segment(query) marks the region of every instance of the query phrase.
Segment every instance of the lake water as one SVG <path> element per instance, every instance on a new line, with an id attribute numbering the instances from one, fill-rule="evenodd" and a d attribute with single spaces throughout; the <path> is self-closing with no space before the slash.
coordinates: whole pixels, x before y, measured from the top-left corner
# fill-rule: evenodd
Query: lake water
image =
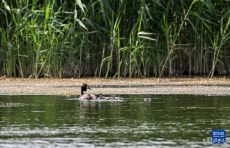
<path id="1" fill-rule="evenodd" d="M 196 96 L 152 96 L 152 102 L 144 102 L 145 95 L 122 95 L 125 101 L 119 101 L 115 102 L 109 101 L 103 101 L 83 103 L 79 102 L 77 98 L 72 98 L 52 96 L 0 96 L 0 147 L 54 147 L 138 147 L 142 148 L 147 147 L 202 147 L 206 146 L 210 147 L 230 147 L 228 142 L 221 145 L 212 145 L 211 140 L 212 134 L 212 130 L 225 130 L 227 142 L 230 128 L 230 97 Z"/>

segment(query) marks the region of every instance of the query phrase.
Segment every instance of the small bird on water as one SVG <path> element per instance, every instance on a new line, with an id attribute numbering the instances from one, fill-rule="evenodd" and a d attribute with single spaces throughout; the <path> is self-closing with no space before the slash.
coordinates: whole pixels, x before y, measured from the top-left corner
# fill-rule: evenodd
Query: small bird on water
<path id="1" fill-rule="evenodd" d="M 110 97 L 106 97 L 102 96 L 102 93 L 99 93 L 99 98 L 97 99 L 101 99 L 110 100 L 111 98 Z"/>
<path id="2" fill-rule="evenodd" d="M 151 95 L 149 93 L 148 96 L 150 98 L 145 98 L 144 101 L 149 102 L 151 101 Z"/>

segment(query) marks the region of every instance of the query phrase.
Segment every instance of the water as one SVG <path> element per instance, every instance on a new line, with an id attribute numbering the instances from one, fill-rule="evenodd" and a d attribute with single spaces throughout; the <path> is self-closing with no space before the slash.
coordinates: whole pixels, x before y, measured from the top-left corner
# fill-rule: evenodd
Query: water
<path id="1" fill-rule="evenodd" d="M 212 130 L 217 129 L 221 129 L 226 131 L 227 141 L 230 127 L 230 101 L 229 97 L 193 96 L 153 96 L 151 102 L 143 102 L 145 95 L 122 95 L 126 100 L 117 102 L 105 101 L 84 103 L 80 103 L 76 98 L 72 98 L 51 96 L 0 96 L 0 147 L 84 147 L 176 147 L 202 147 L 206 146 L 217 147 L 230 147 L 228 142 L 222 145 L 212 145 L 211 142 L 206 142 L 212 137 Z"/>

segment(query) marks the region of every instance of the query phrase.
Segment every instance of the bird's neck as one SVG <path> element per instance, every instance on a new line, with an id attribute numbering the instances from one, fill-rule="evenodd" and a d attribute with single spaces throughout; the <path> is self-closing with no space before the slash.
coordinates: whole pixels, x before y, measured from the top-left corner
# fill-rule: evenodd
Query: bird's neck
<path id="1" fill-rule="evenodd" d="M 84 95 L 82 88 L 81 90 L 81 95 Z"/>

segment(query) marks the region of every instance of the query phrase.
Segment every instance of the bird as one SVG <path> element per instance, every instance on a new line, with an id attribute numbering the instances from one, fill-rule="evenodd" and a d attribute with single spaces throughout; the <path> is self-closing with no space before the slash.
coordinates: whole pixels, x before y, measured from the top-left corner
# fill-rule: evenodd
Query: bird
<path id="1" fill-rule="evenodd" d="M 116 95 L 115 95 L 110 96 L 114 98 L 113 99 L 118 100 L 122 100 L 124 99 L 120 97 L 116 97 Z"/>
<path id="2" fill-rule="evenodd" d="M 99 95 L 99 98 L 97 99 L 110 100 L 115 100 L 113 101 L 118 100 L 122 100 L 124 99 L 120 97 L 116 97 L 116 95 L 111 95 L 111 97 L 106 97 L 102 96 L 102 93 L 97 94 Z"/>
<path id="3" fill-rule="evenodd" d="M 80 101 L 85 101 L 96 100 L 97 98 L 97 96 L 96 95 L 88 94 L 84 94 L 84 90 L 86 93 L 87 89 L 91 89 L 90 90 L 92 89 L 89 87 L 90 86 L 85 83 L 82 83 L 81 90 L 81 94 L 79 98 Z"/>
<path id="4" fill-rule="evenodd" d="M 144 101 L 149 102 L 151 101 L 151 95 L 149 93 L 148 96 L 150 98 L 145 98 Z"/>
<path id="5" fill-rule="evenodd" d="M 102 96 L 102 93 L 97 94 L 99 95 L 99 98 L 98 99 L 111 100 L 111 97 L 106 97 Z"/>

